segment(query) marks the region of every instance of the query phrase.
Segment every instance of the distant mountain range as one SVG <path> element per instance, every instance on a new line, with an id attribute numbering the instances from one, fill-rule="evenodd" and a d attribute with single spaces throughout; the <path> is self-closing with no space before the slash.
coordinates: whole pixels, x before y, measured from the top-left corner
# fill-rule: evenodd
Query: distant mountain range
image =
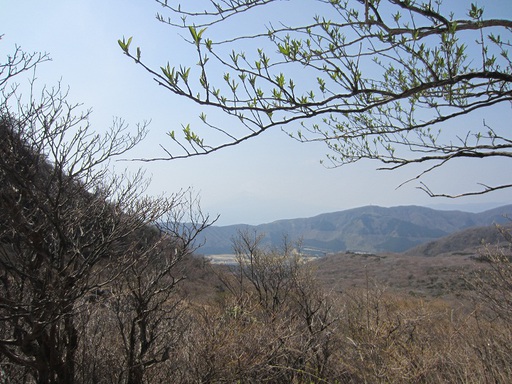
<path id="1" fill-rule="evenodd" d="M 323 214 L 309 218 L 281 220 L 270 223 L 253 226 L 244 224 L 225 226 L 213 226 L 205 230 L 197 241 L 205 243 L 197 252 L 206 255 L 232 254 L 232 240 L 240 231 L 249 230 L 265 235 L 266 245 L 279 245 L 285 235 L 291 240 L 302 239 L 302 247 L 305 252 L 318 255 L 346 251 L 376 253 L 387 252 L 402 252 L 469 228 L 509 223 L 512 218 L 512 205 L 506 205 L 479 213 L 439 210 L 416 206 L 402 206 L 387 208 L 375 206 L 368 206 L 337 212 Z"/>

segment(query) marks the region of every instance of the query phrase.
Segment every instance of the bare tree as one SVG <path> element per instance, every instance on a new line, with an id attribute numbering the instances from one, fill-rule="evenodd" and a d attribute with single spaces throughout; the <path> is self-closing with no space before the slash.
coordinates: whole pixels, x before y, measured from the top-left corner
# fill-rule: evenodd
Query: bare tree
<path id="1" fill-rule="evenodd" d="M 289 298 L 295 280 L 303 263 L 300 253 L 300 243 L 295 247 L 289 242 L 288 237 L 284 237 L 282 246 L 267 250 L 261 243 L 264 238 L 263 234 L 252 233 L 246 230 L 239 232 L 237 237 L 233 238 L 233 248 L 236 256 L 237 266 L 233 272 L 237 276 L 236 289 L 230 289 L 234 292 L 246 293 L 254 291 L 261 306 L 272 313 L 281 310 L 284 304 Z"/>
<path id="2" fill-rule="evenodd" d="M 147 382 L 166 382 L 172 376 L 172 370 L 166 370 L 164 366 L 171 358 L 188 326 L 184 320 L 183 299 L 176 287 L 186 277 L 186 272 L 180 264 L 184 259 L 191 257 L 198 245 L 195 241 L 197 235 L 215 220 L 210 221 L 209 216 L 202 213 L 196 197 L 186 192 L 177 196 L 172 210 L 155 226 L 146 228 L 133 240 L 137 245 L 137 252 L 131 257 L 132 262 L 112 284 L 112 297 L 110 303 L 122 343 L 125 360 L 124 374 L 120 375 L 127 384 L 133 384 Z"/>
<path id="3" fill-rule="evenodd" d="M 139 124 L 132 134 L 123 120 L 115 120 L 113 126 L 102 135 L 93 131 L 88 122 L 89 112 L 80 112 L 80 106 L 67 102 L 67 94 L 59 88 L 44 87 L 39 96 L 35 96 L 35 83 L 32 81 L 29 98 L 25 100 L 11 80 L 16 75 L 44 60 L 45 56 L 27 55 L 16 49 L 15 55 L 1 69 L 2 99 L 0 105 L 0 130 L 2 137 L 0 146 L 0 362 L 2 370 L 13 380 L 26 382 L 30 376 L 36 383 L 74 383 L 77 377 L 77 350 L 87 345 L 87 340 L 81 340 L 79 322 L 94 304 L 89 295 L 98 295 L 106 286 L 140 265 L 150 265 L 154 260 L 154 254 L 172 252 L 167 247 L 172 243 L 183 254 L 190 251 L 195 234 L 207 225 L 207 219 L 181 233 L 151 234 L 151 226 L 177 212 L 187 196 L 179 193 L 169 197 L 150 198 L 144 195 L 147 184 L 141 171 L 131 176 L 114 174 L 110 166 L 110 160 L 127 152 L 144 138 L 147 124 Z M 158 285 L 169 269 L 162 269 L 148 284 Z M 177 281 L 166 275 L 173 285 Z M 154 305 L 163 305 L 163 298 Z M 175 264 L 179 258 L 169 260 Z M 174 235 L 183 235 L 179 240 Z"/>
<path id="4" fill-rule="evenodd" d="M 178 30 L 183 29 L 192 52 L 197 56 L 193 63 L 181 61 L 175 54 L 170 63 L 158 66 L 144 62 L 140 48 L 131 49 L 132 38 L 119 40 L 122 50 L 152 75 L 156 83 L 174 94 L 204 106 L 220 110 L 233 120 L 223 118 L 220 124 L 201 111 L 200 121 L 212 131 L 203 137 L 191 124 L 184 125 L 181 133 L 172 131 L 168 134 L 177 147 L 165 147 L 166 157 L 146 160 L 169 159 L 202 155 L 244 142 L 268 130 L 283 127 L 293 137 L 302 142 L 323 141 L 329 149 L 328 164 L 338 166 L 366 159 L 378 160 L 384 164 L 381 169 L 391 170 L 414 164 L 423 165 L 415 180 L 458 158 L 511 158 L 512 139 L 505 127 L 489 127 L 477 112 L 512 101 L 512 62 L 509 54 L 512 23 L 507 1 L 502 1 L 503 19 L 486 18 L 484 8 L 472 3 L 460 8 L 447 1 L 399 0 L 361 0 L 355 1 L 315 0 L 315 14 L 309 23 L 291 19 L 281 1 L 271 0 L 215 2 L 207 0 L 192 3 L 156 1 L 164 7 L 164 13 L 157 15 L 158 20 Z M 474 191 L 461 191 L 460 195 L 480 194 L 512 186 L 506 174 L 499 185 L 480 184 L 482 188 Z M 242 25 L 251 25 L 267 16 L 267 26 L 253 32 L 239 32 Z M 425 184 L 420 185 L 430 195 L 449 195 L 432 192 Z"/>
<path id="5" fill-rule="evenodd" d="M 483 306 L 489 308 L 494 316 L 501 318 L 508 325 L 512 325 L 512 229 L 510 225 L 504 226 L 499 226 L 495 229 L 501 234 L 502 240 L 497 244 L 486 244 L 482 251 L 479 259 L 484 263 L 484 267 L 477 274 L 473 275 L 467 279 L 468 283 L 474 288 L 478 295 L 479 301 Z"/>
<path id="6" fill-rule="evenodd" d="M 233 241 L 237 264 L 227 276 L 219 275 L 232 296 L 232 302 L 228 299 L 225 304 L 226 316 L 234 323 L 232 327 L 247 327 L 248 331 L 244 338 L 257 340 L 260 345 L 247 352 L 247 345 L 241 346 L 235 354 L 243 357 L 238 378 L 250 378 L 255 381 L 290 382 L 317 381 L 326 374 L 334 350 L 333 343 L 338 316 L 334 298 L 319 286 L 312 269 L 301 253 L 301 244 L 291 242 L 285 235 L 281 247 L 266 249 L 262 242 L 265 236 L 242 230 Z"/>

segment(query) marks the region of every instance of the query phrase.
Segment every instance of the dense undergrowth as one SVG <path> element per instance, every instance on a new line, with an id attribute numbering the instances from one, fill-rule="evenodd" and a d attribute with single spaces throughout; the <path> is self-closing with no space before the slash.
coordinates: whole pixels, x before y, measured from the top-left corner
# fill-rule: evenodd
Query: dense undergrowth
<path id="1" fill-rule="evenodd" d="M 82 304 L 78 319 L 80 342 L 76 355 L 76 383 L 113 383 L 134 382 L 157 383 L 262 383 L 426 383 L 451 382 L 480 383 L 484 382 L 507 383 L 512 379 L 512 328 L 510 309 L 499 295 L 511 295 L 505 284 L 509 284 L 511 269 L 508 259 L 501 258 L 495 249 L 487 257 L 493 261 L 470 281 L 474 306 L 457 309 L 440 299 L 420 299 L 402 294 L 389 292 L 368 281 L 368 287 L 341 292 L 327 292 L 317 284 L 311 265 L 304 262 L 291 249 L 263 250 L 254 243 L 239 252 L 239 265 L 235 268 L 218 268 L 198 258 L 188 258 L 182 261 L 182 271 L 190 275 L 189 281 L 166 298 L 164 302 L 148 304 L 148 311 L 158 303 L 162 316 L 152 312 L 152 321 L 137 316 L 136 303 L 126 286 L 109 285 L 101 295 L 89 296 Z M 30 372 L 4 360 L 2 361 L 3 379 L 7 382 L 30 382 Z M 140 377 L 129 379 L 130 365 L 140 364 Z M 147 322 L 148 328 L 125 333 L 137 321 Z M 137 350 L 141 360 L 130 360 L 131 349 Z"/>

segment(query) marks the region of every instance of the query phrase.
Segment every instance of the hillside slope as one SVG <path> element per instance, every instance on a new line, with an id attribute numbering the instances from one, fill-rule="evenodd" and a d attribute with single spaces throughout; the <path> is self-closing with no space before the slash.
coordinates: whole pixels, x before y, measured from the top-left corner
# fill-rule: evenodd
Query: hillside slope
<path id="1" fill-rule="evenodd" d="M 433 241 L 417 246 L 403 253 L 410 256 L 435 256 L 455 254 L 477 255 L 482 252 L 485 247 L 492 247 L 501 246 L 508 247 L 506 240 L 495 225 L 471 228 L 457 232 Z M 510 230 L 511 226 L 509 225 L 504 227 Z"/>

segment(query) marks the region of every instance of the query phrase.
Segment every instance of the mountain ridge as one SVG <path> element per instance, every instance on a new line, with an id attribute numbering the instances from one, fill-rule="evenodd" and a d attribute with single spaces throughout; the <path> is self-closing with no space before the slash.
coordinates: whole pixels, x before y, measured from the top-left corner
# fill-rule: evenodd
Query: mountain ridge
<path id="1" fill-rule="evenodd" d="M 512 204 L 477 213 L 454 210 L 438 210 L 431 208 L 411 205 L 391 207 L 384 207 L 369 205 L 341 211 L 324 213 L 307 218 L 283 219 L 258 225 L 237 224 L 225 226 L 213 226 L 204 231 L 197 240 L 203 245 L 197 252 L 207 255 L 232 253 L 231 241 L 239 231 L 247 230 L 265 234 L 264 244 L 271 246 L 280 244 L 285 235 L 292 240 L 302 239 L 303 248 L 316 255 L 343 251 L 380 252 L 403 252 L 414 247 L 468 228 L 485 226 L 493 224 L 502 224 L 508 222 L 507 216 L 512 217 Z"/>

